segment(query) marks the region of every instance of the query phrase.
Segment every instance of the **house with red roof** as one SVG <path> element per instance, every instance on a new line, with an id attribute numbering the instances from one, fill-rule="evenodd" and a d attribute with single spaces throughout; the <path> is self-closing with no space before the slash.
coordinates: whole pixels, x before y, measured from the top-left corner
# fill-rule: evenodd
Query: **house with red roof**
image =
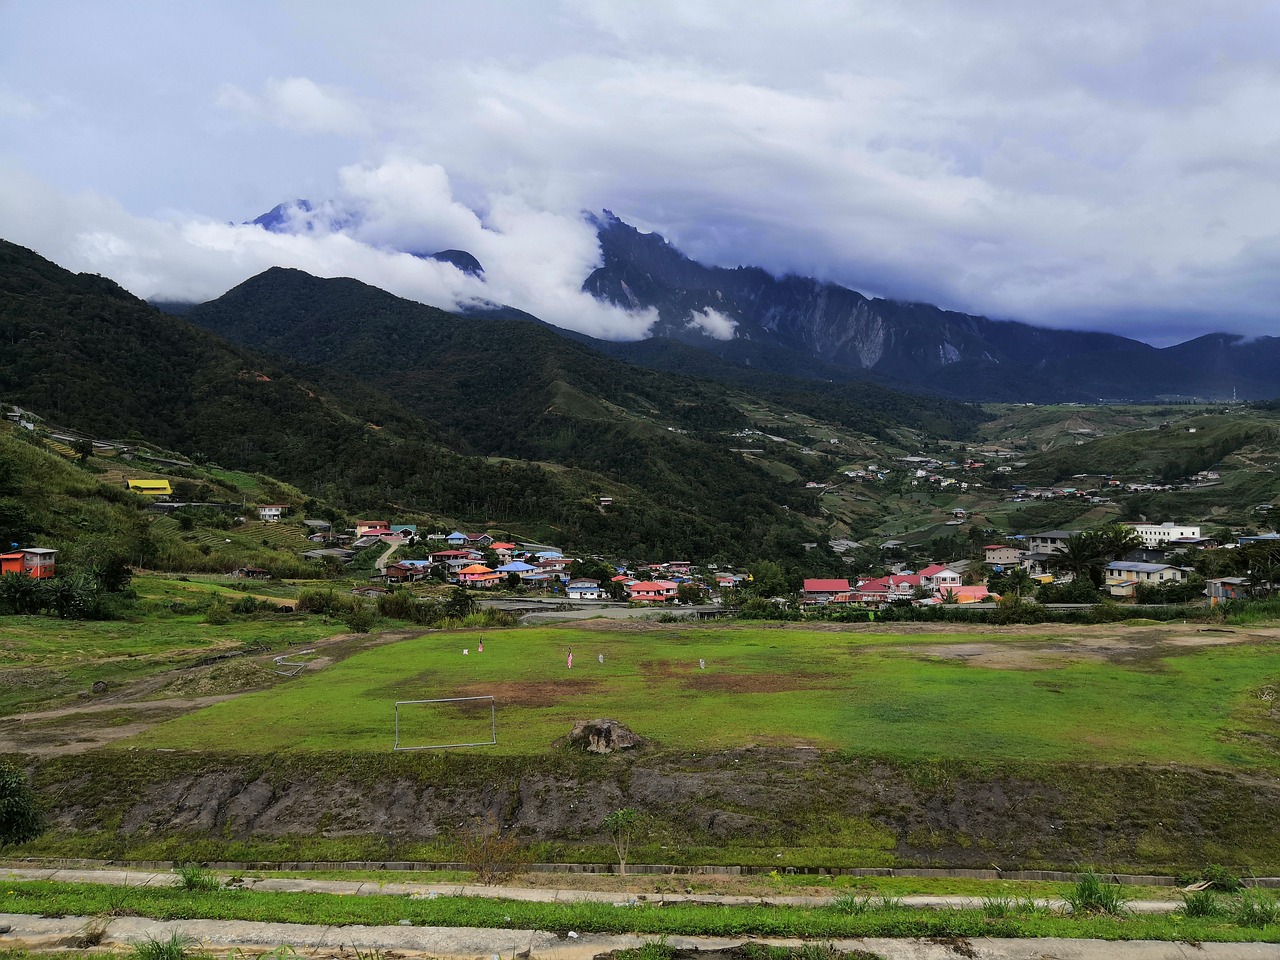
<path id="1" fill-rule="evenodd" d="M 457 560 L 479 560 L 481 555 L 477 551 L 467 550 L 458 550 L 451 549 L 447 550 L 436 551 L 430 554 L 430 559 L 436 563 L 446 563 Z"/>
<path id="2" fill-rule="evenodd" d="M 949 602 L 964 604 L 996 601 L 1000 600 L 1000 595 L 990 593 L 984 584 L 964 585 L 947 588 L 937 595 L 915 602 L 919 604 L 935 604 Z"/>
<path id="3" fill-rule="evenodd" d="M 659 580 L 660 581 L 638 581 L 628 585 L 629 598 L 633 601 L 640 602 L 665 602 L 676 598 L 678 586 L 675 582 Z"/>
<path id="4" fill-rule="evenodd" d="M 804 580 L 803 586 L 804 602 L 821 604 L 831 602 L 837 595 L 850 593 L 850 585 L 847 578 L 831 579 L 811 578 Z"/>
<path id="5" fill-rule="evenodd" d="M 934 593 L 939 593 L 946 589 L 960 586 L 963 581 L 962 575 L 942 564 L 933 564 L 919 570 L 920 583 L 921 587 Z"/>
<path id="6" fill-rule="evenodd" d="M 376 535 L 380 535 L 384 533 L 390 533 L 390 525 L 388 521 L 376 520 L 363 520 L 356 522 L 355 529 L 357 538 L 371 534 Z"/>
<path id="7" fill-rule="evenodd" d="M 890 575 L 890 576 L 860 581 L 852 593 L 852 600 L 861 603 L 874 603 L 898 600 L 911 599 L 916 590 L 921 587 L 921 577 L 917 575 Z"/>

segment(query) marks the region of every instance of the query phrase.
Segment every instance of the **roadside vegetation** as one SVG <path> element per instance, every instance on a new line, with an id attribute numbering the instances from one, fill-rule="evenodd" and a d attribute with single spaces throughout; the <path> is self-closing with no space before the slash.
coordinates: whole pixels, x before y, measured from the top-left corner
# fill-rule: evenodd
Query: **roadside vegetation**
<path id="1" fill-rule="evenodd" d="M 4 886 L 7 912 L 50 915 L 107 916 L 128 913 L 160 919 L 199 918 L 330 925 L 394 926 L 407 919 L 414 925 L 667 935 L 734 937 L 795 937 L 813 940 L 865 937 L 1083 937 L 1104 939 L 1221 942 L 1255 941 L 1280 942 L 1274 894 L 1254 889 L 1223 900 L 1224 910 L 1212 916 L 1193 915 L 1185 908 L 1166 914 L 1136 914 L 1123 910 L 1059 908 L 1033 900 L 991 901 L 970 909 L 912 909 L 893 897 L 841 899 L 826 907 L 730 906 L 689 903 L 655 904 L 638 901 L 615 903 L 545 903 L 461 896 L 415 897 L 400 895 L 345 896 L 322 893 L 269 893 L 230 889 L 207 892 L 147 887 L 126 888 L 13 880 Z"/>

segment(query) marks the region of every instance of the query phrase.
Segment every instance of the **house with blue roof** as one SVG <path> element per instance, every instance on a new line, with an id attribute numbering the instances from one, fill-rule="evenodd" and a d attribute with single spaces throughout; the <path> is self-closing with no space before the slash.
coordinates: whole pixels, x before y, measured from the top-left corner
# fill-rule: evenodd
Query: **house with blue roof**
<path id="1" fill-rule="evenodd" d="M 1134 597 L 1139 584 L 1158 586 L 1171 582 L 1181 582 L 1187 579 L 1187 570 L 1167 564 L 1130 561 L 1115 561 L 1107 565 L 1105 587 L 1113 597 Z"/>

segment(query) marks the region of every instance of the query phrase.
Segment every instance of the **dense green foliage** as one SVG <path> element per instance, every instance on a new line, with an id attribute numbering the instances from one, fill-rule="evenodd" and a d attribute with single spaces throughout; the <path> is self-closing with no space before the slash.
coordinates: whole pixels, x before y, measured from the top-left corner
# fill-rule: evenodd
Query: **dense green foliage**
<path id="1" fill-rule="evenodd" d="M 28 842 L 39 836 L 45 828 L 45 821 L 36 796 L 23 772 L 8 764 L 0 765 L 0 847 L 11 844 Z"/>

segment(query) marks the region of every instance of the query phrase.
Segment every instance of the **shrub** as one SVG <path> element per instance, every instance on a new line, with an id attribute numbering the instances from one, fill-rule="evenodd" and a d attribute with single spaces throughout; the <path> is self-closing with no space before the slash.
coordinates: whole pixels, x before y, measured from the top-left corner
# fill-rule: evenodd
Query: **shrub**
<path id="1" fill-rule="evenodd" d="M 362 603 L 355 606 L 342 618 L 344 623 L 355 633 L 369 633 L 376 619 L 375 610 L 368 605 Z"/>
<path id="2" fill-rule="evenodd" d="M 186 891 L 208 892 L 219 890 L 222 885 L 220 880 L 210 871 L 195 864 L 184 864 L 174 869 L 182 887 Z"/>
<path id="3" fill-rule="evenodd" d="M 480 883 L 487 886 L 503 883 L 522 873 L 532 857 L 526 845 L 513 833 L 503 835 L 495 817 L 491 814 L 464 835 L 460 843 L 462 860 L 476 875 Z"/>
<path id="4" fill-rule="evenodd" d="M 1231 919 L 1241 927 L 1261 928 L 1280 922 L 1280 906 L 1274 896 L 1256 888 L 1247 888 L 1242 891 L 1231 912 Z"/>
<path id="5" fill-rule="evenodd" d="M 259 609 L 259 601 L 253 596 L 242 596 L 230 605 L 231 612 L 238 615 L 251 615 Z"/>
<path id="6" fill-rule="evenodd" d="M 1189 918 L 1213 918 L 1222 915 L 1223 911 L 1218 895 L 1211 889 L 1194 890 L 1182 893 L 1184 904 L 1182 914 Z"/>
<path id="7" fill-rule="evenodd" d="M 342 595 L 331 589 L 325 590 L 318 590 L 313 589 L 300 591 L 296 606 L 298 612 L 316 613 L 331 616 L 340 616 L 350 611 L 355 606 L 355 598 Z"/>
<path id="8" fill-rule="evenodd" d="M 34 792 L 31 788 L 24 773 L 11 765 L 0 765 L 0 847 L 10 844 L 23 843 L 37 838 L 45 831 L 45 821 Z"/>
<path id="9" fill-rule="evenodd" d="M 1121 894 L 1119 885 L 1103 881 L 1099 875 L 1093 872 L 1087 872 L 1077 881 L 1072 890 L 1066 894 L 1065 898 L 1071 907 L 1072 913 L 1081 914 L 1097 914 L 1118 915 L 1124 912 L 1127 901 Z"/>
<path id="10" fill-rule="evenodd" d="M 210 600 L 205 609 L 205 623 L 212 625 L 224 625 L 230 622 L 232 617 L 231 609 L 224 599 L 219 595 L 215 595 Z"/>
<path id="11" fill-rule="evenodd" d="M 150 936 L 145 940 L 134 945 L 133 957 L 137 960 L 188 960 L 198 943 L 195 939 L 176 931 L 166 940 L 160 940 Z"/>
<path id="12" fill-rule="evenodd" d="M 1240 877 L 1221 865 L 1210 865 L 1201 872 L 1200 879 L 1206 882 L 1214 889 L 1230 893 L 1238 892 L 1243 889 L 1244 885 Z"/>

